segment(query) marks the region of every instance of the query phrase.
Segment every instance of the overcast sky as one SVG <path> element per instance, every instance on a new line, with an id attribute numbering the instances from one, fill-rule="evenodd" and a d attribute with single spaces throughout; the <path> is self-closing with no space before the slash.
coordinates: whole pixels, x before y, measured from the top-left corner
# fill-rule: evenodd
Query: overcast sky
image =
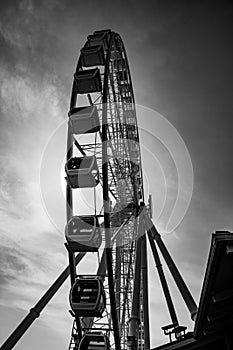
<path id="1" fill-rule="evenodd" d="M 232 136 L 233 116 L 233 52 L 232 45 L 233 23 L 233 6 L 231 1 L 136 1 L 132 0 L 116 1 L 65 1 L 1 0 L 0 5 L 0 114 L 0 162 L 1 166 L 0 183 L 0 284 L 0 343 L 4 340 L 67 264 L 66 252 L 63 246 L 64 237 L 51 223 L 42 204 L 39 181 L 41 161 L 45 147 L 52 133 L 67 117 L 72 79 L 79 51 L 85 43 L 87 35 L 98 29 L 110 28 L 121 35 L 127 51 L 137 104 L 158 112 L 154 116 L 162 115 L 170 123 L 173 134 L 177 131 L 185 144 L 191 158 L 194 177 L 192 199 L 183 220 L 173 233 L 164 235 L 164 239 L 198 304 L 210 241 L 211 233 L 217 230 L 233 230 Z M 158 169 L 163 168 L 169 190 L 170 206 L 178 192 L 178 176 L 175 171 L 177 164 L 162 148 L 158 138 L 148 141 L 148 132 L 158 136 L 158 126 L 149 111 L 139 115 L 144 169 L 147 191 L 153 194 L 154 215 L 156 219 L 163 194 L 163 177 Z M 68 313 L 68 297 L 69 283 L 66 284 L 16 347 L 18 350 L 49 348 L 65 350 L 68 346 L 72 320 Z M 152 347 L 166 341 L 160 327 L 170 322 L 153 263 L 149 257 L 151 263 L 149 271 L 150 289 Z M 172 293 L 175 299 L 180 323 L 192 327 L 192 321 L 172 283 Z M 184 182 L 190 181 L 191 172 Z"/>

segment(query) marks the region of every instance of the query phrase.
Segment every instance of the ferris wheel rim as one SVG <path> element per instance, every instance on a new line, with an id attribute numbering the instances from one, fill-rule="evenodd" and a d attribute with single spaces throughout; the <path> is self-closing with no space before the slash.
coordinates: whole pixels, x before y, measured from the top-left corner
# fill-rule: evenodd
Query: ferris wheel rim
<path id="1" fill-rule="evenodd" d="M 130 96 L 133 100 L 128 104 L 124 103 L 123 105 L 132 105 L 134 110 L 134 123 L 138 131 L 138 128 L 135 107 L 135 101 L 133 88 L 131 76 L 129 66 L 128 60 L 125 47 L 121 37 L 118 33 L 112 33 L 111 39 L 108 48 L 106 59 L 105 69 L 104 73 L 103 96 L 104 113 L 103 114 L 105 118 L 102 119 L 102 127 L 106 129 L 108 122 L 106 118 L 106 110 L 108 107 L 108 90 L 109 86 L 108 79 L 110 71 L 111 50 L 115 39 L 118 39 L 120 43 L 120 47 L 122 51 L 124 54 L 124 61 L 126 65 L 127 76 L 129 80 L 129 86 Z M 138 154 L 139 160 L 138 162 L 140 170 L 140 175 L 142 198 L 142 202 L 144 202 L 143 179 L 142 173 L 140 143 L 139 138 L 139 134 L 138 136 L 137 142 L 138 146 Z M 107 164 L 108 159 L 107 155 L 105 160 Z M 105 141 L 103 142 L 108 141 L 107 136 L 104 140 Z M 127 157 L 130 158 L 130 156 L 128 153 Z M 114 104 L 117 101 L 113 101 Z M 130 124 L 131 125 L 132 121 Z"/>
<path id="2" fill-rule="evenodd" d="M 123 295 L 117 302 L 119 308 L 123 308 L 121 319 L 119 319 L 116 310 L 117 308 L 115 296 L 115 290 L 117 263 L 116 251 L 120 249 L 123 256 L 120 261 L 120 266 L 124 266 L 124 272 L 128 277 L 122 277 L 120 272 L 120 277 L 127 290 L 132 292 L 132 285 L 135 243 L 135 238 L 128 240 L 122 245 L 122 241 L 119 248 L 116 247 L 112 256 L 112 242 L 108 241 L 110 239 L 109 230 L 113 221 L 110 217 L 109 199 L 110 187 L 108 181 L 108 166 L 110 167 L 110 159 L 108 155 L 107 143 L 109 140 L 107 132 L 108 125 L 107 114 L 106 110 L 109 102 L 118 102 L 114 99 L 110 100 L 110 93 L 116 93 L 120 100 L 121 104 L 125 103 L 123 100 L 123 95 L 117 75 L 119 72 L 119 66 L 115 69 L 112 64 L 110 68 L 111 54 L 114 46 L 115 54 L 119 49 L 121 61 L 125 63 L 126 67 L 126 94 L 129 96 L 133 114 L 133 123 L 135 127 L 137 138 L 137 142 L 139 143 L 134 96 L 132 82 L 126 51 L 122 40 L 119 33 L 111 32 L 111 36 L 107 47 L 104 68 L 102 88 L 100 93 L 101 97 L 102 115 L 102 128 L 101 132 L 102 152 L 102 180 L 103 202 L 104 209 L 103 213 L 104 219 L 105 237 L 105 246 L 106 262 L 111 313 L 114 341 L 116 350 L 120 349 L 122 343 L 126 344 L 127 339 L 126 334 L 127 323 L 122 329 L 123 324 L 130 316 L 130 309 L 131 297 L 125 294 L 120 289 L 117 291 Z M 80 54 L 77 64 L 71 93 L 70 110 L 77 105 L 77 100 L 78 94 L 76 91 L 76 73 L 87 70 L 85 65 L 83 70 Z M 125 220 L 128 226 L 128 231 L 137 232 L 138 228 L 138 218 L 135 213 L 131 215 L 131 223 Z M 68 125 L 67 150 L 67 161 L 72 155 L 73 142 L 71 132 Z M 67 202 L 71 205 L 71 210 L 67 215 L 71 215 L 73 211 L 72 194 L 72 189 L 67 185 Z M 118 137 L 124 146 L 127 157 L 130 161 L 130 148 L 126 147 L 127 138 Z M 113 121 L 120 123 L 124 128 L 128 124 L 124 124 L 122 114 L 118 122 L 113 115 Z M 134 179 L 131 173 L 127 175 L 130 177 L 131 191 L 134 191 L 133 183 Z M 110 73 L 115 79 L 114 84 L 110 85 Z M 140 148 L 136 148 L 139 154 L 138 158 L 141 166 Z M 125 338 L 123 339 L 119 331 L 120 327 L 123 333 Z M 115 163 L 113 169 L 114 174 L 117 168 Z M 89 102 L 92 100 L 86 92 Z M 130 261 L 127 261 L 126 256 L 131 257 Z M 117 148 L 117 142 L 112 146 Z M 138 200 L 138 193 L 137 196 L 137 205 L 139 205 Z M 132 168 L 126 167 L 126 171 Z M 119 189 L 116 187 L 116 194 Z M 117 86 L 117 92 L 114 90 Z"/>

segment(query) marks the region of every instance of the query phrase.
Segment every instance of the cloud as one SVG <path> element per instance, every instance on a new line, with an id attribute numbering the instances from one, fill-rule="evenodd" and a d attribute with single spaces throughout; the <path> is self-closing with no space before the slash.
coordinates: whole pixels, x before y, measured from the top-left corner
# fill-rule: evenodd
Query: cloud
<path id="1" fill-rule="evenodd" d="M 22 64 L 18 64 L 13 72 L 3 66 L 0 70 L 1 86 L 1 98 L 2 102 L 1 107 L 2 112 L 5 114 L 5 118 L 11 118 L 11 123 L 17 123 L 18 127 L 20 123 L 32 122 L 33 123 L 41 121 L 41 123 L 49 120 L 55 118 L 54 123 L 58 119 L 57 124 L 62 118 L 60 100 L 62 96 L 60 94 L 57 87 L 58 83 L 56 80 L 56 76 L 47 74 L 41 79 L 37 80 L 33 73 L 27 67 Z"/>
<path id="2" fill-rule="evenodd" d="M 26 268 L 26 264 L 24 263 L 22 258 L 22 254 L 19 252 L 14 248 L 10 249 L 9 247 L 5 247 L 1 246 L 0 249 L 0 271 L 1 285 L 1 289 L 7 284 L 9 280 L 11 280 L 15 279 L 14 274 L 15 270 L 18 273 L 22 273 L 24 272 Z M 20 254 L 15 254 L 18 253 Z"/>
<path id="3" fill-rule="evenodd" d="M 8 50 L 2 55 L 0 70 L 0 99 L 1 103 L 0 112 L 1 116 L 0 121 L 0 163 L 2 170 L 0 176 L 0 205 L 1 235 L 0 251 L 2 261 L 0 271 L 1 288 L 0 293 L 0 307 L 8 306 L 15 310 L 21 309 L 25 312 L 33 306 L 67 265 L 67 255 L 63 245 L 64 236 L 57 232 L 50 222 L 44 210 L 41 199 L 39 179 L 40 164 L 46 142 L 55 128 L 67 116 L 67 98 L 64 94 L 63 85 L 58 75 L 52 70 L 44 68 L 49 60 L 54 62 L 54 58 L 48 53 L 50 41 L 46 40 L 47 50 L 40 50 L 41 42 L 45 36 L 51 37 L 55 34 L 49 20 L 49 12 L 60 6 L 57 1 L 44 2 L 36 10 L 34 1 L 22 1 L 18 3 L 11 3 L 1 11 L 0 22 L 0 33 Z M 68 313 L 68 298 L 69 286 L 67 282 L 42 314 L 41 320 L 48 326 L 56 331 L 62 329 L 69 336 L 72 320 Z M 40 49 L 39 60 L 36 52 Z M 14 25 L 11 24 L 14 17 Z"/>
<path id="4" fill-rule="evenodd" d="M 7 6 L 2 6 L 0 21 L 0 33 L 7 43 L 15 49 L 20 51 L 27 50 L 34 54 L 40 40 L 42 32 L 50 32 L 51 26 L 49 19 L 49 14 L 56 9 L 60 9 L 63 7 L 59 1 L 55 0 L 47 2 L 42 0 L 39 4 L 32 0 L 22 0 L 17 2 L 8 3 Z"/>
<path id="5" fill-rule="evenodd" d="M 1 140 L 0 163 L 1 168 L 0 181 L 0 213 L 1 227 L 0 234 L 1 238 L 0 247 L 1 260 L 0 273 L 1 288 L 0 293 L 0 305 L 21 309 L 25 311 L 31 308 L 44 293 L 67 264 L 66 252 L 63 245 L 64 236 L 58 233 L 51 224 L 43 208 L 40 192 L 39 177 L 40 162 L 47 139 L 51 133 L 61 121 L 65 114 L 61 105 L 62 97 L 58 89 L 56 75 L 48 74 L 37 80 L 30 68 L 21 63 L 12 68 L 5 65 L 1 65 L 0 72 L 1 127 L 0 132 Z M 68 285 L 49 306 L 43 319 L 46 324 L 56 330 L 61 328 L 70 327 L 70 319 L 64 316 L 64 310 L 68 310 Z M 57 319 L 56 313 L 60 315 Z"/>

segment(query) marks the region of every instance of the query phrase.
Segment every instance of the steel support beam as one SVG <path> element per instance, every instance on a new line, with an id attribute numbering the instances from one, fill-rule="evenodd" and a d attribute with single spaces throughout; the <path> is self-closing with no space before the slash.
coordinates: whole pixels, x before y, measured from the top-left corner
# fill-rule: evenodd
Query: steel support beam
<path id="1" fill-rule="evenodd" d="M 148 272 L 147 251 L 147 243 L 146 239 L 144 222 L 142 222 L 142 228 L 143 232 L 142 241 L 142 267 L 141 265 L 142 273 L 142 287 L 143 307 L 143 315 L 144 335 L 144 348 L 145 350 L 149 350 L 150 348 L 150 339 L 149 318 L 149 308 L 148 303 L 149 305 L 148 286 Z"/>
<path id="2" fill-rule="evenodd" d="M 116 254 L 115 271 L 115 275 L 116 293 L 116 304 L 117 314 L 119 322 L 120 322 L 120 302 L 121 282 L 121 252 L 120 241 L 121 240 L 117 239 Z M 121 327 L 120 328 L 121 330 Z"/>
<path id="3" fill-rule="evenodd" d="M 66 186 L 66 216 L 67 222 L 69 221 L 73 214 L 73 201 L 72 190 L 70 186 L 67 181 Z M 73 137 L 71 128 L 70 123 L 68 123 L 67 142 L 67 148 L 66 161 L 67 161 L 72 157 L 73 153 Z"/>
<path id="4" fill-rule="evenodd" d="M 75 282 L 76 271 L 75 268 L 75 256 L 73 252 L 71 250 L 68 244 L 66 243 L 64 244 L 68 252 L 69 264 L 70 269 L 70 273 L 71 287 L 72 287 Z"/>
<path id="5" fill-rule="evenodd" d="M 151 238 L 155 240 L 159 248 L 168 267 L 181 294 L 185 303 L 189 310 L 191 315 L 191 318 L 194 320 L 196 316 L 197 312 L 197 306 L 190 292 L 181 275 L 165 245 L 161 237 L 150 218 L 146 210 L 143 210 L 143 214 L 145 222 L 147 232 L 151 237 Z"/>
<path id="6" fill-rule="evenodd" d="M 150 234 L 149 236 L 148 234 L 149 241 L 153 255 L 156 267 L 157 267 L 158 272 L 162 287 L 165 297 L 170 315 L 172 323 L 175 325 L 178 325 L 178 321 L 175 310 L 174 306 L 169 290 L 168 286 L 163 270 L 162 266 L 157 249 L 154 241 Z"/>

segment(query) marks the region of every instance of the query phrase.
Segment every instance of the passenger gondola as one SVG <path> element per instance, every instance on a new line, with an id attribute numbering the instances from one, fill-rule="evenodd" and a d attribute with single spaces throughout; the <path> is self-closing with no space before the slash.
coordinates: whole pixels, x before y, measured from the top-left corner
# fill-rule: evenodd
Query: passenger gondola
<path id="1" fill-rule="evenodd" d="M 69 246 L 72 252 L 97 252 L 102 242 L 102 238 L 98 220 L 98 217 L 94 216 L 73 216 L 68 222 L 66 226 L 65 233 L 66 239 Z"/>
<path id="2" fill-rule="evenodd" d="M 78 349 L 79 350 L 109 350 L 111 349 L 110 344 L 108 337 L 101 332 L 95 332 L 91 333 L 87 333 L 86 335 L 84 335 L 80 342 Z"/>
<path id="3" fill-rule="evenodd" d="M 102 88 L 102 85 L 100 71 L 98 68 L 93 68 L 95 69 L 80 70 L 76 72 L 74 76 L 76 83 L 76 90 L 78 94 L 84 94 L 97 92 L 101 92 Z"/>
<path id="4" fill-rule="evenodd" d="M 86 106 L 84 107 L 75 107 L 70 110 L 68 114 L 69 116 L 69 120 L 72 130 L 73 134 L 79 134 L 94 133 L 100 130 L 100 125 L 98 113 L 97 108 L 96 106 Z"/>
<path id="5" fill-rule="evenodd" d="M 106 300 L 104 288 L 102 280 L 97 276 L 93 277 L 86 276 L 77 279 L 73 285 L 70 291 L 70 304 L 72 309 L 76 316 L 84 316 L 101 317 L 104 310 L 106 306 Z"/>
<path id="6" fill-rule="evenodd" d="M 94 156 L 86 156 L 82 157 L 73 157 L 68 160 L 65 166 L 65 170 L 67 175 L 67 178 L 66 178 L 68 182 L 72 188 L 82 188 L 95 187 L 99 182 L 99 175 L 96 157 Z"/>

